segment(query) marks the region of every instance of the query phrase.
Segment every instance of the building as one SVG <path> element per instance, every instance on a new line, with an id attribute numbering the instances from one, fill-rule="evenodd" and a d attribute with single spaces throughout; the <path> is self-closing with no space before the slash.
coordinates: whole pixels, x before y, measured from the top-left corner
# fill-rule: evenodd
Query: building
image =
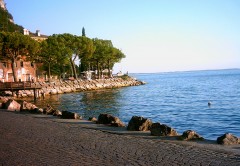
<path id="1" fill-rule="evenodd" d="M 34 64 L 34 63 L 22 60 L 18 60 L 16 64 L 16 69 L 18 81 L 35 81 L 36 79 L 36 73 L 37 67 L 36 69 L 36 64 Z M 11 64 L 9 61 L 5 61 L 0 63 L 0 81 L 3 82 L 13 82 L 13 76 Z"/>
<path id="2" fill-rule="evenodd" d="M 39 70 L 39 66 L 41 66 L 41 64 L 34 63 L 29 61 L 27 61 L 25 57 L 20 58 L 22 59 L 17 60 L 16 64 L 15 64 L 17 76 L 18 81 L 39 81 L 39 79 L 44 80 L 44 78 L 40 77 L 40 73 L 42 76 L 42 72 L 40 71 Z M 11 63 L 10 61 L 0 61 L 0 81 L 3 82 L 13 82 L 13 74 L 12 70 Z M 45 35 L 41 35 L 39 30 L 36 31 L 36 33 L 33 33 L 29 31 L 26 29 L 24 29 L 24 35 L 28 35 L 35 40 L 36 40 L 40 42 L 47 39 L 49 37 Z"/>
<path id="3" fill-rule="evenodd" d="M 40 42 L 47 39 L 49 37 L 46 35 L 42 35 L 40 32 L 40 30 L 36 30 L 36 33 L 33 33 L 26 29 L 23 30 L 24 35 L 28 35 L 35 40 Z"/>

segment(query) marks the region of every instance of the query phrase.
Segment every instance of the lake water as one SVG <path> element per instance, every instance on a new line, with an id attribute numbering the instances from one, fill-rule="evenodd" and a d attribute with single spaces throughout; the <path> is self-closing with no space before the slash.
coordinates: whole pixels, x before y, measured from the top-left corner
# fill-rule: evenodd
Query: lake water
<path id="1" fill-rule="evenodd" d="M 120 118 L 123 122 L 127 124 L 133 115 L 149 118 L 154 122 L 159 122 L 170 126 L 177 130 L 180 134 L 186 130 L 191 129 L 196 131 L 205 138 L 213 140 L 227 132 L 229 132 L 240 137 L 240 70 L 234 70 L 199 71 L 183 72 L 162 73 L 146 74 L 129 74 L 132 76 L 147 83 L 146 85 L 104 90 L 56 95 L 48 97 L 44 100 L 39 100 L 36 105 L 46 105 L 47 103 L 60 110 L 66 110 L 76 112 L 80 114 L 86 119 L 91 116 L 97 117 L 101 113 L 109 113 Z M 209 108 L 208 104 L 209 100 L 212 104 Z"/>

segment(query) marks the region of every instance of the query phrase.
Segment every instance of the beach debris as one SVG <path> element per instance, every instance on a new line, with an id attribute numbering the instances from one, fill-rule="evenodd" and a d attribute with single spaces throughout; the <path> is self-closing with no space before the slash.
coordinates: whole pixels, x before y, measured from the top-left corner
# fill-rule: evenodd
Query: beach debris
<path id="1" fill-rule="evenodd" d="M 98 117 L 97 123 L 100 124 L 105 124 L 115 127 L 125 127 L 125 124 L 117 117 L 115 117 L 109 114 L 100 114 Z"/>
<path id="2" fill-rule="evenodd" d="M 149 119 L 138 116 L 133 116 L 129 122 L 127 128 L 127 130 L 134 131 L 149 131 L 152 124 L 152 121 Z"/>
<path id="3" fill-rule="evenodd" d="M 164 124 L 160 124 L 158 121 L 157 123 L 153 123 L 151 126 L 150 131 L 151 131 L 151 135 L 156 136 L 176 136 L 179 134 L 174 129 Z"/>
<path id="4" fill-rule="evenodd" d="M 62 111 L 62 114 L 61 118 L 66 119 L 82 119 L 82 115 L 81 117 L 79 114 L 67 111 Z"/>
<path id="5" fill-rule="evenodd" d="M 225 134 L 217 138 L 217 143 L 223 145 L 233 145 L 240 144 L 240 138 L 237 137 L 230 133 L 225 133 Z"/>
<path id="6" fill-rule="evenodd" d="M 21 105 L 19 103 L 12 99 L 9 99 L 5 104 L 4 102 L 3 109 L 7 109 L 9 111 L 20 111 Z"/>
<path id="7" fill-rule="evenodd" d="M 95 117 L 89 117 L 89 119 L 88 120 L 93 122 L 97 122 L 97 118 Z"/>
<path id="8" fill-rule="evenodd" d="M 188 131 L 184 131 L 180 138 L 182 140 L 188 141 L 191 140 L 204 140 L 204 138 L 199 135 L 196 131 L 190 130 L 186 130 Z"/>

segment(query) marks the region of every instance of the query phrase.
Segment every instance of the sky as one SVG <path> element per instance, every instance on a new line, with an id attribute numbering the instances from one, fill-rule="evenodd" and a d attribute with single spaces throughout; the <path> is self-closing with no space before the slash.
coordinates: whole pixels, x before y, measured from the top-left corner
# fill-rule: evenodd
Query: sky
<path id="1" fill-rule="evenodd" d="M 46 35 L 69 33 L 76 35 L 82 35 L 82 27 L 85 27 L 86 37 L 111 40 L 114 46 L 122 50 L 126 57 L 119 63 L 114 66 L 114 72 L 145 73 L 200 70 L 224 69 L 235 68 L 240 68 L 240 0 L 72 0 L 68 1 L 64 0 L 5 0 L 8 10 L 13 16 L 15 23 L 21 25 L 32 32 L 39 30 Z"/>

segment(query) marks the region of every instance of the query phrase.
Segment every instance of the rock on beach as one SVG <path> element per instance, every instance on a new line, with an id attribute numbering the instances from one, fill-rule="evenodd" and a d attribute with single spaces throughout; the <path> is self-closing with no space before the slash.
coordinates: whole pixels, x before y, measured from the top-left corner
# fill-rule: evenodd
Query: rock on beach
<path id="1" fill-rule="evenodd" d="M 185 141 L 194 140 L 204 140 L 204 138 L 199 135 L 196 131 L 190 130 L 186 130 L 188 131 L 184 131 L 180 138 L 182 140 L 187 140 Z"/>
<path id="2" fill-rule="evenodd" d="M 227 133 L 217 138 L 217 142 L 218 144 L 227 145 L 233 145 L 240 144 L 240 138 L 237 137 L 230 133 Z"/>
<path id="3" fill-rule="evenodd" d="M 176 136 L 179 134 L 174 129 L 164 124 L 161 124 L 157 122 L 158 123 L 154 123 L 151 125 L 150 132 L 151 130 L 151 135 L 158 136 Z"/>
<path id="4" fill-rule="evenodd" d="M 98 124 L 105 124 L 116 127 L 125 127 L 125 124 L 117 117 L 115 117 L 109 114 L 100 114 L 97 121 Z"/>
<path id="5" fill-rule="evenodd" d="M 81 117 L 79 114 L 67 111 L 62 111 L 62 113 L 61 118 L 66 119 L 82 119 L 82 115 Z"/>
<path id="6" fill-rule="evenodd" d="M 149 119 L 143 117 L 137 116 L 133 116 L 129 122 L 127 128 L 127 130 L 134 131 L 149 131 L 152 124 L 152 121 Z"/>
<path id="7" fill-rule="evenodd" d="M 5 104 L 4 102 L 3 109 L 7 109 L 9 111 L 20 111 L 21 109 L 21 105 L 19 103 L 12 99 L 9 99 Z"/>

